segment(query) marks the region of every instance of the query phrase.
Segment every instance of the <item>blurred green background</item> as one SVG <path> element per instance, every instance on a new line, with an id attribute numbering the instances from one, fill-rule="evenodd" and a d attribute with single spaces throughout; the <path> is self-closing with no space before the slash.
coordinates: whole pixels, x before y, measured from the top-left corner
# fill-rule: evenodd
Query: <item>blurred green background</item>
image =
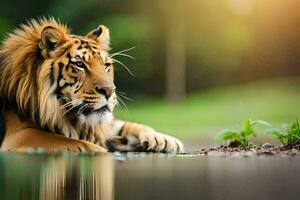
<path id="1" fill-rule="evenodd" d="M 188 142 L 199 142 L 203 141 L 212 142 L 212 136 L 222 128 L 231 127 L 247 118 L 266 120 L 278 126 L 288 123 L 298 117 L 300 113 L 299 105 L 300 101 L 300 58 L 300 0 L 223 0 L 214 1 L 202 0 L 125 0 L 54 0 L 50 1 L 32 0 L 1 0 L 0 15 L 0 36 L 2 41 L 6 34 L 20 24 L 31 18 L 36 18 L 44 16 L 53 16 L 70 26 L 74 34 L 85 34 L 100 24 L 104 24 L 110 28 L 112 53 L 132 47 L 136 47 L 126 53 L 136 58 L 136 61 L 120 55 L 117 59 L 126 64 L 136 76 L 132 76 L 120 65 L 116 63 L 116 83 L 120 97 L 125 102 L 126 106 L 122 105 L 116 110 L 116 117 L 148 124 L 160 131 L 174 135 Z"/>

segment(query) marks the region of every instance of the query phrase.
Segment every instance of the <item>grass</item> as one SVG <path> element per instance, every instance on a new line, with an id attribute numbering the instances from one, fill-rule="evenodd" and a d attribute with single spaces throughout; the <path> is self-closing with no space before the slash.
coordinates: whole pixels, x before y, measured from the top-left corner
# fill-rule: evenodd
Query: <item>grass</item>
<path id="1" fill-rule="evenodd" d="M 299 143 L 300 139 L 300 125 L 298 119 L 297 119 L 287 127 L 284 129 L 279 129 L 273 128 L 269 129 L 268 133 L 276 137 L 282 144 L 287 145 L 291 145 L 297 143 Z"/>
<path id="2" fill-rule="evenodd" d="M 192 140 L 196 138 L 212 137 L 223 128 L 237 124 L 248 118 L 257 119 L 263 119 L 274 125 L 280 125 L 292 121 L 300 115 L 300 86 L 300 80 L 277 80 L 275 81 L 260 81 L 237 86 L 215 88 L 201 93 L 195 93 L 188 96 L 185 102 L 177 105 L 169 105 L 162 99 L 149 99 L 142 101 L 142 99 L 127 103 L 128 109 L 119 107 L 116 111 L 116 116 L 123 119 L 147 124 L 162 132 L 168 133 L 178 137 L 184 140 Z"/>
<path id="3" fill-rule="evenodd" d="M 223 141 L 230 141 L 235 143 L 237 147 L 238 146 L 243 147 L 248 147 L 250 143 L 250 138 L 252 138 L 256 137 L 257 134 L 255 128 L 258 125 L 264 126 L 269 128 L 272 126 L 269 123 L 261 120 L 254 120 L 248 119 L 244 121 L 243 125 L 239 127 L 240 128 L 236 130 L 234 129 L 224 129 L 217 134 L 215 138 L 216 140 Z"/>

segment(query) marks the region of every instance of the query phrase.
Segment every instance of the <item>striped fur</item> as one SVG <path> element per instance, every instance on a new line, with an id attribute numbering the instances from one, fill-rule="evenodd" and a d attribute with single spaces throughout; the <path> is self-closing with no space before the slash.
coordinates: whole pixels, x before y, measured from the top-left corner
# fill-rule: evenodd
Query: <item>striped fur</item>
<path id="1" fill-rule="evenodd" d="M 114 107 L 118 104 L 115 92 L 113 63 L 109 53 L 109 31 L 105 26 L 101 26 L 84 36 L 71 35 L 69 29 L 64 25 L 51 18 L 50 19 L 32 20 L 9 34 L 0 51 L 1 62 L 0 81 L 0 91 L 3 113 L 11 112 L 16 113 L 22 122 L 30 122 L 34 128 L 63 135 L 69 138 L 87 141 L 108 148 L 105 144 L 109 144 L 110 149 L 134 151 L 146 144 L 145 151 L 179 152 L 183 151 L 183 147 L 180 141 L 175 138 L 161 134 L 146 126 L 114 119 L 112 114 Z M 125 139 L 130 142 L 120 144 Z M 135 141 L 129 138 L 135 137 Z"/>

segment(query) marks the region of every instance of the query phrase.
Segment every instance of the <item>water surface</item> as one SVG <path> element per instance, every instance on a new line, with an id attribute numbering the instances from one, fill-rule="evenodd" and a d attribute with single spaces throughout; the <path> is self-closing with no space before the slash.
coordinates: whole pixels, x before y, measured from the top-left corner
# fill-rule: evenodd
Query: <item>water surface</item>
<path id="1" fill-rule="evenodd" d="M 38 153 L 23 154 L 19 153 L 0 153 L 0 199 L 64 199 L 131 200 L 140 199 L 151 200 L 160 199 L 164 200 L 183 199 L 189 200 L 210 199 L 214 200 L 225 199 L 299 199 L 300 193 L 300 157 L 288 157 L 280 158 L 275 156 L 259 157 L 227 157 L 180 155 L 179 156 L 158 154 L 94 154 L 54 153 L 50 154 Z"/>

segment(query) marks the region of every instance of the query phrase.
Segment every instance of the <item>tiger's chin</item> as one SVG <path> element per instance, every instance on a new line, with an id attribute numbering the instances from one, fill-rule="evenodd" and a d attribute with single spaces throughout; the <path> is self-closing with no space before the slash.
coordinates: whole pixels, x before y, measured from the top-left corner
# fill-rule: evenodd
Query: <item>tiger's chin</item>
<path id="1" fill-rule="evenodd" d="M 71 122 L 75 120 L 80 122 L 80 124 L 87 124 L 94 125 L 109 122 L 113 119 L 113 115 L 112 113 L 114 106 L 115 105 L 111 102 L 103 103 L 105 102 L 99 102 L 96 104 L 92 104 L 84 101 L 74 105 L 68 105 L 66 108 L 66 114 L 69 118 Z"/>
<path id="2" fill-rule="evenodd" d="M 105 106 L 95 110 L 90 110 L 90 112 L 83 112 L 79 114 L 78 118 L 81 123 L 83 123 L 93 125 L 107 123 L 112 121 L 113 119 L 113 115 L 111 111 L 109 110 L 107 106 Z"/>

